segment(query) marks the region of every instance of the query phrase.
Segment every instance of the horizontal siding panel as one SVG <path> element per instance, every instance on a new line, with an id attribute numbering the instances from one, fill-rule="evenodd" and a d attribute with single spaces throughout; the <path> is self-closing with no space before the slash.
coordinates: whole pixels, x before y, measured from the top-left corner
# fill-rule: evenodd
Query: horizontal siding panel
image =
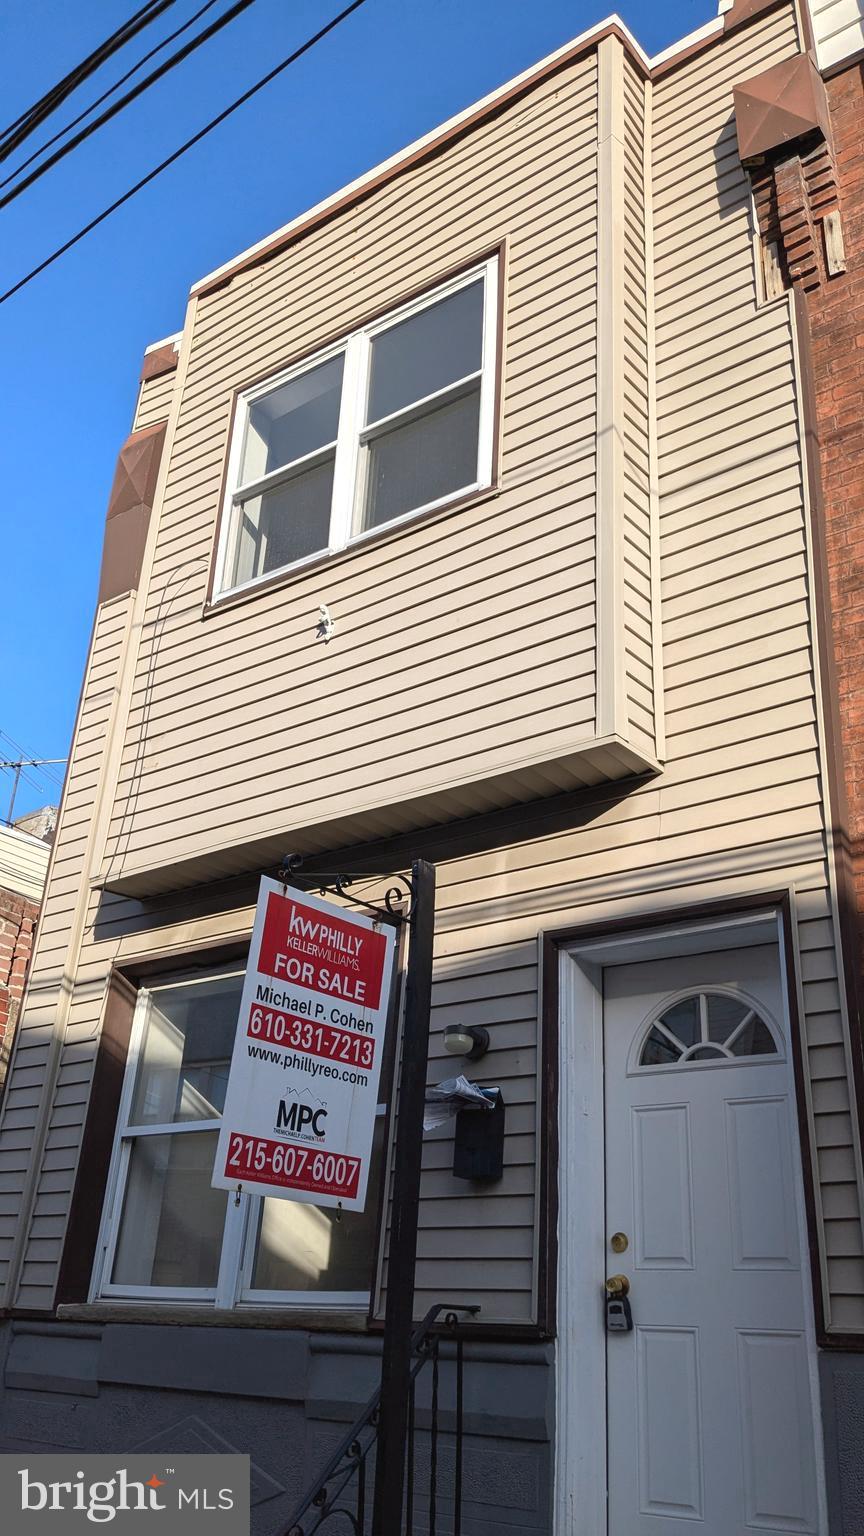
<path id="1" fill-rule="evenodd" d="M 292 727 L 313 726 L 315 741 L 350 728 L 354 721 L 386 714 L 387 701 L 405 690 L 416 690 L 417 711 L 432 709 L 449 671 L 454 698 L 464 689 L 493 688 L 500 679 L 503 661 L 513 654 L 514 643 L 524 647 L 526 663 L 542 658 L 556 643 L 576 676 L 592 666 L 593 628 L 584 626 L 594 618 L 589 603 L 580 608 L 578 587 L 568 608 L 564 580 L 560 603 L 553 603 L 551 615 L 538 624 L 532 603 L 511 610 L 509 628 L 506 611 L 478 628 L 475 647 L 445 655 L 433 643 L 429 659 L 417 660 L 416 670 L 389 664 L 386 652 L 379 663 L 358 679 L 362 659 L 352 668 L 324 671 L 318 688 L 307 691 L 308 703 L 292 720 Z M 201 738 L 220 696 L 202 685 L 189 695 L 187 710 L 178 718 L 146 715 L 143 723 L 148 736 L 159 745 L 158 776 L 170 780 L 173 765 L 197 761 Z M 280 679 L 255 681 L 247 690 L 224 688 L 221 702 L 230 700 L 247 710 L 249 721 L 257 724 L 259 742 L 273 729 L 272 699 Z M 129 745 L 120 775 L 121 795 L 141 778 L 135 745 Z M 217 758 L 232 738 L 230 715 L 213 722 L 220 728 L 207 732 Z M 359 682 L 366 683 L 368 704 L 361 711 L 356 704 Z"/>
<path id="2" fill-rule="evenodd" d="M 36 936 L 31 967 L 0 1120 L 0 1172 L 4 1177 L 4 1195 L 19 1209 L 41 1105 L 50 1047 L 63 999 L 70 938 L 82 883 L 89 873 L 84 868 L 86 834 L 104 748 L 106 727 L 115 698 L 116 676 L 126 632 L 130 601 L 129 597 L 103 606 L 97 613 L 66 784 L 54 844 L 51 875 Z M 74 1167 L 87 1095 L 87 1076 L 77 1067 L 62 1077 L 53 1096 L 48 1144 L 40 1177 L 57 1174 L 56 1164 L 50 1163 L 61 1147 L 63 1163 Z M 45 1249 L 40 1234 L 63 1231 L 66 1205 L 50 1219 L 39 1210 L 33 1225 L 29 1253 Z M 0 1237 L 0 1263 L 6 1266 L 20 1217 Z M 99 743 L 99 753 L 81 750 L 82 738 L 91 730 Z M 29 1152 L 21 1159 L 22 1139 Z"/>
<path id="3" fill-rule="evenodd" d="M 499 538 L 503 566 L 508 552 L 517 553 L 526 536 L 538 533 L 535 560 L 568 511 L 575 526 L 574 560 L 578 562 L 579 531 L 584 539 L 593 540 L 594 471 L 592 445 L 588 444 L 535 493 L 521 489 L 518 503 L 499 498 L 447 521 L 447 537 L 442 541 L 438 522 L 412 528 L 410 542 L 400 539 L 358 552 L 340 567 L 339 605 L 330 594 L 333 611 L 353 626 L 363 618 L 376 634 L 397 637 L 404 628 L 403 611 L 418 610 L 413 619 L 433 623 L 419 579 L 433 582 L 440 602 L 449 594 L 454 612 L 458 610 L 460 572 L 469 574 L 474 591 L 479 579 L 500 583 L 501 574 L 485 540 Z M 222 665 L 229 674 L 233 663 L 257 640 L 262 649 L 261 666 L 266 667 L 280 640 L 290 666 L 299 641 L 312 645 L 307 611 L 316 614 L 315 594 L 320 592 L 320 576 L 301 573 L 292 589 L 292 611 L 286 614 L 283 593 L 261 592 L 251 604 L 215 610 L 208 623 L 201 626 L 199 605 L 193 601 L 161 627 L 147 621 L 141 663 L 150 672 L 158 656 L 160 682 L 180 681 L 192 662 L 214 664 L 229 650 Z M 381 599 L 392 586 L 404 593 L 399 613 L 384 609 Z M 139 692 L 146 690 L 147 678 L 139 679 Z"/>
<path id="4" fill-rule="evenodd" d="M 659 158 L 664 146 L 686 147 L 691 135 L 697 137 L 703 116 L 710 109 L 711 89 L 716 83 L 736 81 L 743 72 L 757 73 L 778 57 L 797 52 L 797 33 L 791 7 L 755 21 L 749 29 L 724 37 L 720 59 L 714 48 L 707 48 L 685 66 L 659 78 L 654 93 L 654 118 L 655 144 Z"/>
<path id="5" fill-rule="evenodd" d="M 785 312 L 770 306 L 755 313 L 752 326 L 737 325 L 730 330 L 728 317 L 720 306 L 710 320 L 702 322 L 687 334 L 657 341 L 657 396 L 672 413 L 687 397 L 680 393 L 686 388 L 701 392 L 693 398 L 701 399 L 713 385 L 715 401 L 719 390 L 725 390 L 730 378 L 746 377 L 738 372 L 741 364 L 773 367 L 777 365 L 777 337 L 789 329 Z"/>
<path id="6" fill-rule="evenodd" d="M 596 62 L 589 56 L 536 89 L 518 113 L 507 113 L 375 193 L 350 214 L 356 259 L 349 270 L 340 259 L 345 221 L 333 221 L 199 304 L 171 454 L 135 693 L 108 853 L 123 845 L 125 864 L 183 856 L 197 841 L 257 835 L 268 820 L 348 815 L 423 789 L 489 773 L 593 732 L 591 549 L 583 573 L 561 557 L 574 551 L 572 485 L 585 476 L 584 520 L 589 540 L 593 525 L 594 317 L 596 293 Z M 336 564 L 324 579 L 339 638 L 327 656 L 310 642 L 322 590 L 321 571 L 297 578 L 287 624 L 283 593 L 200 622 L 200 605 L 215 517 L 231 392 L 244 380 L 264 373 L 424 281 L 432 282 L 451 260 L 488 247 L 505 229 L 510 237 L 506 342 L 519 368 L 504 393 L 504 489 L 494 506 L 405 531 Z M 521 592 L 526 624 L 558 596 L 568 615 L 556 630 L 554 609 L 546 607 L 544 632 L 530 642 L 539 662 L 515 680 L 504 640 Z M 269 665 L 279 688 L 294 673 L 291 744 L 269 710 L 267 674 L 259 675 L 247 700 L 249 643 L 264 655 L 268 627 L 275 641 Z M 549 515 L 547 542 L 530 544 L 540 558 L 526 570 L 526 516 L 535 474 Z M 180 562 L 201 559 L 199 567 L 163 619 L 164 601 Z M 201 783 L 200 730 L 215 744 Z M 350 759 L 337 751 L 346 731 L 353 735 Z M 541 154 L 553 170 L 539 181 L 535 169 Z M 485 520 L 493 541 L 488 551 L 477 536 Z M 251 758 L 267 760 L 262 775 L 248 773 Z M 401 740 L 396 773 L 391 755 L 394 734 Z M 508 537 L 513 555 L 512 577 L 505 571 Z M 245 812 L 235 816 L 241 783 Z M 586 591 L 573 607 L 573 585 Z M 581 464 L 573 476 L 574 441 Z"/>
<path id="7" fill-rule="evenodd" d="M 142 381 L 132 429 L 136 431 L 167 420 L 170 410 L 176 377 L 176 370 L 172 370 L 153 378 Z"/>
<path id="8" fill-rule="evenodd" d="M 579 740 L 589 745 L 594 723 L 593 682 L 567 681 L 565 665 L 560 684 L 543 690 L 543 709 L 535 708 L 537 695 L 530 692 L 530 675 L 502 688 L 500 701 L 466 716 L 458 750 L 441 732 L 445 715 L 411 731 L 413 775 L 391 766 L 388 776 L 388 797 L 396 801 L 404 794 L 459 782 L 458 762 L 464 765 L 464 777 L 485 771 L 489 727 L 493 722 L 499 739 L 501 769 L 528 749 L 524 745 L 526 726 L 530 728 L 530 755 L 562 755 Z M 334 768 L 343 771 L 338 790 L 322 794 L 320 777 L 327 753 L 320 754 L 317 774 L 315 761 L 294 770 L 290 752 L 268 758 L 266 776 L 262 768 L 253 805 L 247 764 L 245 775 L 242 762 L 218 778 L 218 787 L 238 804 L 246 784 L 250 792 L 245 815 L 234 821 L 238 832 L 283 805 L 289 788 L 302 790 L 311 821 L 328 815 L 349 814 L 355 803 L 374 803 L 381 770 L 377 738 L 351 753 L 350 773 L 340 757 L 344 749 L 337 739 L 333 743 Z M 208 826 L 225 827 L 218 805 L 190 827 L 196 787 L 186 778 L 182 803 L 170 791 L 136 792 L 136 846 L 146 846 L 149 833 L 164 830 L 167 821 L 166 804 L 185 817 L 186 829 L 177 839 L 178 850 Z"/>
<path id="9" fill-rule="evenodd" d="M 664 846 L 671 828 L 690 825 L 696 842 L 707 823 L 738 819 L 737 839 L 756 815 L 760 837 L 811 843 L 815 898 L 824 879 L 817 850 L 824 848 L 812 677 L 804 522 L 793 358 L 787 310 L 755 311 L 746 183 L 737 160 L 733 125 L 727 126 L 734 84 L 797 49 L 790 8 L 760 20 L 657 82 L 653 95 L 657 385 L 666 720 L 670 778 L 662 793 Z M 819 1173 L 828 1220 L 825 1239 L 833 1294 L 864 1292 L 860 1229 L 832 930 L 826 915 L 811 905 L 801 922 L 805 1009 Z M 718 825 L 715 852 L 723 845 L 726 829 Z"/>
<path id="10" fill-rule="evenodd" d="M 693 502 L 664 519 L 662 549 L 669 559 L 691 551 L 709 555 L 715 539 L 729 536 L 747 528 L 758 529 L 775 517 L 795 512 L 796 504 L 800 507 L 801 482 L 799 465 L 796 458 L 782 474 L 772 478 L 772 489 L 757 506 L 749 505 L 743 489 L 726 497 L 721 505 L 713 505 L 708 515 Z"/>

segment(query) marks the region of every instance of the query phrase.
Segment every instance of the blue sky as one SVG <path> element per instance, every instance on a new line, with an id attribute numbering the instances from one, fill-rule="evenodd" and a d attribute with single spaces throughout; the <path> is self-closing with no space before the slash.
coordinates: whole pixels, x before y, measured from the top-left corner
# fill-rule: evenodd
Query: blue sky
<path id="1" fill-rule="evenodd" d="M 67 753 L 90 631 L 106 503 L 119 447 L 128 433 L 143 348 L 182 326 L 186 294 L 196 279 L 608 14 L 602 0 L 370 0 L 344 25 L 27 288 L 0 307 L 1 406 L 0 481 L 3 486 L 0 729 L 36 756 L 61 757 Z M 339 10 L 340 0 L 257 0 L 252 8 L 0 214 L 0 292 L 9 286 Z M 4 127 L 139 7 L 130 0 L 3 0 L 0 21 Z M 673 0 L 664 6 L 633 0 L 618 9 L 649 54 L 660 50 L 716 15 L 716 0 Z M 59 127 L 156 41 L 194 13 L 201 0 L 180 0 L 52 120 Z M 57 796 L 43 780 L 22 786 L 15 814 Z M 6 816 L 9 774 L 0 773 L 0 817 Z"/>

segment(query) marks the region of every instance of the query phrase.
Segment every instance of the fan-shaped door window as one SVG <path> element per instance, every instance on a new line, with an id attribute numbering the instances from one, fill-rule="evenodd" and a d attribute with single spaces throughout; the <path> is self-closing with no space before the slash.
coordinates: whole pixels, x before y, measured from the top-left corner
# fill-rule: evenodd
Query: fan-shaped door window
<path id="1" fill-rule="evenodd" d="M 665 1006 L 663 1010 L 649 1025 L 638 1054 L 638 1065 L 642 1067 L 675 1066 L 724 1061 L 728 1063 L 754 1057 L 778 1055 L 778 1045 L 772 1028 L 751 1002 L 737 993 L 711 990 L 686 995 Z"/>

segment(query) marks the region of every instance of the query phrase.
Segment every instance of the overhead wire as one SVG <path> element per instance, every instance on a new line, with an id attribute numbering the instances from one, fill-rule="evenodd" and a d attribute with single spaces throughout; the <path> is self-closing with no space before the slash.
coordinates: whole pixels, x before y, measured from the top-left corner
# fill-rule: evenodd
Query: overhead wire
<path id="1" fill-rule="evenodd" d="M 5 159 L 88 78 L 137 34 L 154 21 L 173 4 L 176 0 L 149 0 L 146 4 L 71 71 L 5 129 L 0 131 L 0 160 Z"/>
<path id="2" fill-rule="evenodd" d="M 28 156 L 6 177 L 0 181 L 0 188 L 9 184 L 25 169 L 93 112 L 112 95 L 148 62 L 185 32 L 219 1 L 205 0 L 204 4 L 184 23 L 169 34 L 145 54 L 87 107 Z"/>
<path id="3" fill-rule="evenodd" d="M 0 304 L 7 301 L 71 249 L 140 191 L 148 185 L 273 80 L 306 53 L 363 5 L 367 0 L 352 0 L 352 2 L 235 100 L 202 128 L 60 246 L 0 296 Z"/>
<path id="4" fill-rule="evenodd" d="M 4 140 L 18 127 L 31 118 L 35 111 L 55 95 L 67 81 L 84 69 L 93 57 L 92 53 L 85 61 L 53 87 L 42 97 L 23 112 L 6 128 L 0 131 L 0 141 Z M 152 11 L 155 0 L 146 0 L 145 5 L 122 25 L 100 48 L 104 48 L 111 40 L 117 37 L 118 33 L 123 33 L 140 19 L 146 16 Z"/>
<path id="5" fill-rule="evenodd" d="M 254 4 L 256 0 L 234 0 L 227 10 L 152 71 L 90 123 L 81 129 L 26 175 L 16 182 L 8 192 L 0 198 L 0 209 L 6 207 L 53 167 L 188 57 L 207 41 Z"/>

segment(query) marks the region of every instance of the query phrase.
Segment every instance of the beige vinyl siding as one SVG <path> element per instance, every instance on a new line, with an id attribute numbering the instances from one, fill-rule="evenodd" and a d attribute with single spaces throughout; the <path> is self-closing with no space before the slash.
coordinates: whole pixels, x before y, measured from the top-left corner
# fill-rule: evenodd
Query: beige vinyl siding
<path id="1" fill-rule="evenodd" d="M 817 1034 L 824 1020 L 830 1033 L 825 1065 L 843 1080 L 834 1022 L 823 1018 L 824 1004 L 836 1005 L 830 904 L 826 889 L 811 698 L 809 725 L 789 744 L 812 748 L 777 760 L 768 709 L 745 717 L 726 733 L 732 743 L 712 773 L 702 751 L 682 758 L 667 789 L 652 786 L 596 809 L 585 825 L 544 833 L 538 812 L 531 819 L 529 840 L 464 858 L 446 860 L 446 833 L 440 834 L 430 1080 L 452 1075 L 452 1060 L 443 1051 L 441 1032 L 448 1023 L 484 1023 L 492 1033 L 491 1051 L 472 1068 L 472 1079 L 502 1086 L 507 1114 L 503 1180 L 482 1193 L 482 1213 L 470 1229 L 477 1195 L 452 1177 L 452 1132 L 444 1129 L 425 1139 L 420 1220 L 425 1261 L 418 1269 L 417 1316 L 444 1294 L 455 1302 L 480 1302 L 485 1320 L 526 1321 L 534 1314 L 536 1274 L 524 1224 L 530 1210 L 536 1228 L 537 1070 L 540 1037 L 536 939 L 538 930 L 573 926 L 726 898 L 794 883 L 807 999 Z M 847 1210 L 855 1191 L 844 1163 L 838 1180 Z M 814 1084 L 814 1107 L 819 1108 L 823 1090 Z"/>
<path id="2" fill-rule="evenodd" d="M 150 379 L 142 380 L 136 409 L 133 421 L 133 432 L 166 421 L 170 410 L 177 375 L 176 368 Z"/>
<path id="3" fill-rule="evenodd" d="M 706 860 L 747 868 L 742 850 L 749 834 L 759 845 L 750 867 L 775 865 L 777 882 L 795 884 L 818 1182 L 824 1216 L 824 1245 L 834 1328 L 864 1327 L 864 1267 L 836 956 L 832 940 L 814 690 L 807 548 L 791 317 L 786 304 L 756 310 L 746 179 L 738 161 L 731 86 L 797 49 L 791 8 L 756 22 L 657 82 L 653 96 L 653 208 L 664 682 L 668 760 L 660 795 L 664 851 L 675 845 L 676 830 L 704 844 Z"/>
<path id="4" fill-rule="evenodd" d="M 320 739 L 329 764 L 349 723 L 352 791 L 376 768 L 404 795 L 405 700 L 420 700 L 420 724 L 410 749 L 430 761 L 445 732 L 435 701 L 454 699 L 448 750 L 460 752 L 493 704 L 496 729 L 528 695 L 507 692 L 515 652 L 525 647 L 524 675 L 587 706 L 593 633 L 594 349 L 595 64 L 592 57 L 568 69 L 462 141 L 200 302 L 163 508 L 112 830 L 110 870 L 128 858 L 164 860 L 277 825 L 281 794 L 312 795 L 310 817 L 328 803 L 281 743 L 296 722 L 298 743 Z M 424 1142 L 416 1312 L 438 1301 L 481 1303 L 483 1322 L 527 1323 L 536 1315 L 538 1215 L 539 932 L 792 888 L 832 1327 L 864 1328 L 864 1269 L 825 832 L 796 388 L 789 313 L 784 304 L 755 309 L 746 182 L 735 159 L 731 85 L 797 49 L 791 11 L 774 13 L 706 48 L 654 85 L 651 115 L 656 335 L 657 444 L 667 756 L 663 774 L 638 788 L 608 785 L 591 805 L 524 807 L 508 844 L 466 854 L 445 826 L 412 844 L 439 865 L 430 1079 L 453 1075 L 441 1038 L 447 1023 L 485 1023 L 493 1045 L 471 1076 L 502 1087 L 507 1108 L 504 1178 L 480 1192 L 452 1178 L 452 1130 L 437 1131 Z M 342 327 L 507 232 L 509 236 L 502 497 L 377 546 L 201 624 L 232 387 Z M 220 900 L 212 886 L 142 904 L 107 893 L 87 917 L 51 1122 L 19 1304 L 49 1307 L 110 964 L 185 951 L 200 960 L 204 942 L 250 932 L 252 891 Z M 74 754 L 94 777 L 71 786 L 46 911 L 47 929 L 14 1111 L 21 1121 L 0 1131 L 4 1189 L 16 1195 L 31 1139 L 40 1049 L 53 1019 L 104 729 L 97 710 L 80 724 Z M 635 77 L 625 62 L 627 173 L 637 180 Z M 640 328 L 631 323 L 625 361 L 628 400 L 638 409 Z M 312 640 L 319 601 L 330 603 L 339 638 L 325 649 Z M 110 676 L 111 658 L 99 654 L 89 676 Z M 638 508 L 639 456 L 626 458 Z M 638 247 L 626 255 L 639 292 Z M 542 749 L 555 752 L 555 729 L 545 729 Z"/>
<path id="5" fill-rule="evenodd" d="M 72 989 L 71 1022 L 76 1021 L 89 987 L 75 972 L 76 953 L 68 953 L 79 896 L 87 877 L 87 847 L 92 808 L 103 766 L 103 746 L 116 695 L 117 672 L 127 632 L 130 598 L 124 597 L 102 606 L 97 615 L 48 881 L 0 1122 L 0 1284 L 4 1284 L 20 1212 L 21 1198 L 35 1136 L 54 1029 L 62 1004 Z M 71 1036 L 65 1045 L 38 1189 L 38 1200 L 29 1231 L 26 1261 L 17 1303 L 22 1306 L 51 1307 L 91 1072 L 91 1053 L 76 1054 Z M 45 1200 L 50 1194 L 52 1210 L 48 1215 Z"/>
<path id="6" fill-rule="evenodd" d="M 480 1303 L 486 1321 L 527 1322 L 534 1315 L 536 1275 L 533 1259 L 537 1213 L 538 930 L 620 917 L 795 882 L 807 976 L 820 986 L 832 964 L 831 929 L 820 832 L 812 722 L 795 733 L 795 759 L 776 761 L 769 710 L 743 720 L 721 762 L 712 767 L 704 752 L 682 761 L 667 791 L 654 786 L 599 804 L 580 825 L 549 830 L 541 807 L 532 809 L 523 842 L 453 859 L 447 830 L 437 833 L 428 850 L 439 861 L 430 1080 L 452 1075 L 453 1061 L 443 1050 L 442 1033 L 447 1023 L 483 1023 L 492 1030 L 492 1049 L 471 1071 L 475 1080 L 501 1084 L 508 1108 L 504 1178 L 480 1194 L 452 1177 L 452 1134 L 446 1130 L 427 1137 L 424 1148 L 417 1314 L 439 1299 Z M 173 903 L 155 904 L 148 914 L 149 934 L 142 935 L 133 904 L 111 897 L 100 920 L 100 941 L 87 943 L 79 973 L 80 1004 L 71 1023 L 66 1045 L 78 1068 L 95 1053 L 100 994 L 109 959 L 171 949 L 179 940 L 195 955 L 204 940 L 250 930 L 251 907 L 171 923 Z M 67 1153 L 73 1130 L 62 1118 L 53 1125 L 45 1177 Z M 805 788 L 798 812 L 788 810 L 790 778 Z"/>
<path id="7" fill-rule="evenodd" d="M 864 14 L 859 0 L 814 0 L 810 8 L 818 62 L 821 69 L 826 69 L 861 52 L 864 48 Z"/>
<path id="8" fill-rule="evenodd" d="M 649 231 L 645 205 L 646 157 L 646 83 L 629 55 L 623 54 L 624 113 L 623 178 L 624 267 L 623 284 L 623 397 L 622 406 L 625 664 L 628 736 L 651 756 L 657 752 L 654 687 L 654 607 L 652 589 L 653 562 L 656 554 L 652 532 L 650 489 L 651 468 L 650 441 L 654 429 L 649 360 L 650 334 L 648 252 Z"/>
<path id="9" fill-rule="evenodd" d="M 476 784 L 464 799 L 466 812 L 502 801 L 484 797 L 483 781 L 541 758 L 555 759 L 594 737 L 594 418 L 596 299 L 596 60 L 589 54 L 443 152 L 413 168 L 268 262 L 199 301 L 154 555 L 153 572 L 108 856 L 113 875 L 191 858 L 202 851 L 364 813 L 373 828 L 376 808 Z M 477 505 L 387 537 L 201 621 L 234 389 L 266 374 L 493 247 L 506 237 L 509 249 L 500 275 L 506 291 L 501 493 Z M 337 635 L 326 648 L 315 635 L 319 603 L 329 605 Z M 290 685 L 292 731 L 286 732 L 282 689 Z M 524 647 L 524 667 L 514 670 L 511 657 Z"/>

